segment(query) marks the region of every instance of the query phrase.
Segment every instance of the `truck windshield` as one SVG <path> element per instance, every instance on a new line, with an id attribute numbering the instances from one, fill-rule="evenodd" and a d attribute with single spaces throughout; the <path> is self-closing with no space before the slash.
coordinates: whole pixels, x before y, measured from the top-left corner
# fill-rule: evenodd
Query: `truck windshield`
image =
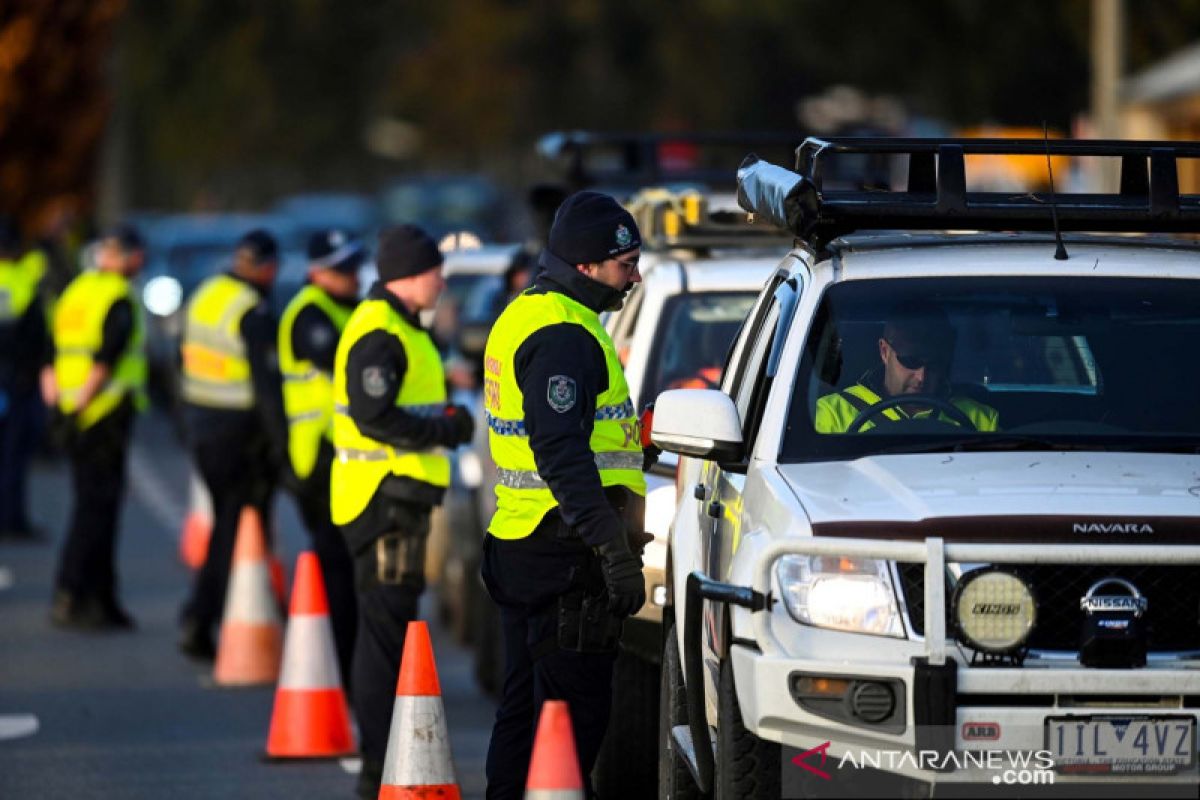
<path id="1" fill-rule="evenodd" d="M 1200 452 L 1200 377 L 1194 346 L 1200 339 L 1200 281 L 1139 278 L 1015 278 L 987 277 L 848 281 L 831 287 L 823 297 L 798 374 L 781 460 L 802 461 L 891 453 L 1004 449 L 1108 449 Z"/>

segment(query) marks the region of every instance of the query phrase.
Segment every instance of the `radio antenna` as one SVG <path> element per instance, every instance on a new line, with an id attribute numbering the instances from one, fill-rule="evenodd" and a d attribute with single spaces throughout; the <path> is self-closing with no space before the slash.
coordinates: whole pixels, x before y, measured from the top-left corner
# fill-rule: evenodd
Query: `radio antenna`
<path id="1" fill-rule="evenodd" d="M 1064 244 L 1057 214 L 1056 196 L 1048 136 L 1048 127 L 1044 119 L 1043 126 L 1045 148 L 1049 181 L 1049 186 L 1052 217 L 1056 241 L 1056 249 L 1054 255 L 1055 260 L 1068 260 L 1068 254 Z"/>

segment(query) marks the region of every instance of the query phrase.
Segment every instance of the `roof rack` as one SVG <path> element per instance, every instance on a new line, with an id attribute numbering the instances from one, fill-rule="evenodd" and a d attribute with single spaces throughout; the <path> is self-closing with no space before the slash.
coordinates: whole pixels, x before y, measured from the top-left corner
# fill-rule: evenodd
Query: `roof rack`
<path id="1" fill-rule="evenodd" d="M 559 164 L 564 177 L 573 189 L 610 184 L 633 187 L 658 186 L 668 182 L 679 184 L 686 183 L 733 188 L 727 168 L 720 166 L 733 150 L 757 149 L 780 155 L 793 153 L 804 137 L 799 131 L 729 131 L 665 133 L 590 131 L 575 130 L 546 133 L 537 140 L 536 150 L 543 158 Z M 703 158 L 705 154 L 712 155 L 719 150 L 720 158 Z"/>
<path id="2" fill-rule="evenodd" d="M 795 238 L 785 229 L 755 219 L 735 207 L 712 208 L 709 197 L 696 190 L 673 191 L 663 188 L 647 188 L 638 192 L 625 205 L 638 223 L 644 249 L 699 249 L 780 246 L 789 248 Z"/>
<path id="3" fill-rule="evenodd" d="M 1053 230 L 1052 198 L 1061 231 L 1200 232 L 1200 195 L 1183 195 L 1179 193 L 1176 163 L 1178 158 L 1200 158 L 1200 142 L 1088 140 L 854 138 L 808 138 L 796 151 L 796 172 L 749 158 L 738 171 L 738 198 L 742 207 L 790 230 L 816 247 L 856 230 Z M 1120 187 L 1118 193 L 1024 193 L 967 191 L 965 161 L 966 155 L 1091 156 L 1121 158 Z M 908 156 L 908 178 L 906 191 L 823 189 L 823 176 L 832 160 L 843 156 L 865 154 Z"/>

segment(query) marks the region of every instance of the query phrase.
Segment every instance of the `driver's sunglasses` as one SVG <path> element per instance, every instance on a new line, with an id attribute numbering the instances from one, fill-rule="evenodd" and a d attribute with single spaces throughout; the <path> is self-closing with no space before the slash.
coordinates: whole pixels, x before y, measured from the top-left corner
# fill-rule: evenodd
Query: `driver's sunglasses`
<path id="1" fill-rule="evenodd" d="M 906 369 L 915 371 L 927 367 L 933 369 L 943 369 L 947 366 L 948 359 L 943 355 L 928 356 L 915 354 L 906 355 L 899 352 L 895 345 L 889 342 L 896 357 L 898 362 Z"/>

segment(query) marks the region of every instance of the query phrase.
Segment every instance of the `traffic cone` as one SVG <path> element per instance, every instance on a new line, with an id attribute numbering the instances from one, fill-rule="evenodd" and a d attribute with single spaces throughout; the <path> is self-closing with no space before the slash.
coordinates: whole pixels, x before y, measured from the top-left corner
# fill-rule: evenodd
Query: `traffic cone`
<path id="1" fill-rule="evenodd" d="M 411 800 L 431 798 L 456 800 L 461 797 L 454 776 L 437 671 L 427 626 L 424 621 L 412 621 L 407 627 L 386 753 L 379 800 Z"/>
<path id="2" fill-rule="evenodd" d="M 279 676 L 282 645 L 282 634 L 279 607 L 271 589 L 262 519 L 257 509 L 249 506 L 242 509 L 231 567 L 213 679 L 219 685 L 273 684 Z"/>
<path id="3" fill-rule="evenodd" d="M 339 673 L 325 588 L 317 556 L 312 551 L 300 553 L 296 564 L 294 585 L 284 643 L 282 671 L 277 688 L 267 744 L 267 756 L 278 758 L 336 757 L 352 753 L 355 749 L 350 727 L 349 712 Z"/>
<path id="4" fill-rule="evenodd" d="M 180 536 L 180 557 L 183 563 L 193 570 L 199 569 L 206 560 L 213 522 L 211 499 L 206 488 L 193 470 L 190 481 L 189 494 L 189 509 L 185 517 Z"/>
<path id="5" fill-rule="evenodd" d="M 560 700 L 548 700 L 543 703 L 533 748 L 526 787 L 525 800 L 583 800 L 583 784 L 567 702 Z"/>

